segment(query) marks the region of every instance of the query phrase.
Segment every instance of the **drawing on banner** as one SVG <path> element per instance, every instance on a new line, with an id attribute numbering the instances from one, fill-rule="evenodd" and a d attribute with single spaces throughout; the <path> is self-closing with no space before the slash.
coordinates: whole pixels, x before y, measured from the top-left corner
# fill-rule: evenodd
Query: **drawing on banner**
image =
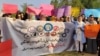
<path id="1" fill-rule="evenodd" d="M 46 33 L 40 32 L 37 34 L 41 37 L 43 37 L 45 34 Z"/>
<path id="2" fill-rule="evenodd" d="M 44 30 L 48 32 L 49 32 L 53 29 L 53 25 L 50 23 L 46 23 L 44 26 Z"/>
<path id="3" fill-rule="evenodd" d="M 51 31 L 51 36 L 56 36 L 57 34 L 54 30 L 52 33 Z"/>
<path id="4" fill-rule="evenodd" d="M 53 29 L 54 31 L 58 31 L 59 29 L 59 27 L 58 26 L 54 26 Z"/>
<path id="5" fill-rule="evenodd" d="M 28 27 L 27 31 L 31 33 L 35 31 L 35 27 L 33 26 L 29 26 L 31 27 Z"/>
<path id="6" fill-rule="evenodd" d="M 38 25 L 40 26 L 36 26 L 38 27 L 36 28 L 38 32 L 42 32 L 43 30 L 43 26 L 42 25 Z"/>
<path id="7" fill-rule="evenodd" d="M 65 28 L 61 27 L 59 29 L 59 34 L 60 34 L 64 33 L 64 29 Z"/>

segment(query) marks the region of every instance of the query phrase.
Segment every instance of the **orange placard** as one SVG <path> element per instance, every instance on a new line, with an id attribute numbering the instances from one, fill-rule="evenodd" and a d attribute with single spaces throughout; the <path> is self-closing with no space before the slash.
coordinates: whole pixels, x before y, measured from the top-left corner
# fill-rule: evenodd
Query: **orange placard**
<path id="1" fill-rule="evenodd" d="M 85 37 L 90 38 L 96 38 L 100 28 L 100 25 L 96 24 L 97 25 L 86 25 L 85 28 Z"/>

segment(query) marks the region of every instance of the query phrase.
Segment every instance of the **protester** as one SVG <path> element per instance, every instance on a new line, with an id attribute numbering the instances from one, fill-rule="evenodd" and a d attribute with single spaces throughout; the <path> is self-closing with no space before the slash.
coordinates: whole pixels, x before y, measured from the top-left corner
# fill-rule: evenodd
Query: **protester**
<path id="1" fill-rule="evenodd" d="M 98 24 L 100 24 L 100 18 L 98 18 Z"/>
<path id="2" fill-rule="evenodd" d="M 47 21 L 47 16 L 45 15 L 40 15 L 40 21 Z"/>
<path id="3" fill-rule="evenodd" d="M 97 42 L 97 44 L 99 48 L 98 52 L 98 56 L 100 56 L 100 29 L 97 36 L 97 40 L 96 38 Z"/>
<path id="4" fill-rule="evenodd" d="M 16 18 L 14 22 L 14 26 L 16 30 L 22 33 L 22 32 L 26 33 L 27 32 L 23 29 L 25 28 L 24 20 L 27 20 L 24 18 L 28 17 L 24 15 L 23 19 L 21 14 L 23 14 L 21 12 L 17 12 L 16 14 Z"/>
<path id="5" fill-rule="evenodd" d="M 65 20 L 65 22 L 71 23 L 71 18 L 67 16 Z"/>
<path id="6" fill-rule="evenodd" d="M 82 19 L 84 23 L 87 23 L 87 18 L 86 20 L 85 14 L 81 14 L 81 15 L 83 19 Z M 84 43 L 83 46 L 83 50 L 85 53 L 86 49 L 86 43 Z"/>
<path id="7" fill-rule="evenodd" d="M 80 15 L 84 18 L 82 19 L 84 23 L 88 22 L 86 20 L 85 14 Z"/>
<path id="8" fill-rule="evenodd" d="M 62 17 L 60 17 L 60 21 L 58 22 L 64 22 L 64 18 Z"/>
<path id="9" fill-rule="evenodd" d="M 52 19 L 50 20 L 55 22 L 57 18 L 54 16 L 53 16 L 50 18 Z"/>
<path id="10" fill-rule="evenodd" d="M 2 15 L 3 15 L 0 11 L 0 43 L 1 41 L 1 37 L 2 39 L 1 32 L 1 23 Z"/>
<path id="11" fill-rule="evenodd" d="M 25 21 L 31 23 L 32 21 L 36 21 L 35 15 L 33 13 L 29 14 L 26 13 L 24 16 L 25 16 L 24 19 Z"/>
<path id="12" fill-rule="evenodd" d="M 77 34 L 74 35 L 75 43 L 76 48 L 77 52 L 83 52 L 83 45 L 86 41 L 84 34 L 84 28 L 85 24 L 82 20 L 82 16 L 79 16 L 76 22 L 75 23 L 75 33 Z"/>
<path id="13" fill-rule="evenodd" d="M 96 54 L 97 52 L 97 46 L 96 41 L 96 37 L 87 37 L 87 52 L 89 53 Z M 92 15 L 90 15 L 89 18 L 88 25 L 93 25 L 98 23 L 94 20 L 94 16 Z"/>

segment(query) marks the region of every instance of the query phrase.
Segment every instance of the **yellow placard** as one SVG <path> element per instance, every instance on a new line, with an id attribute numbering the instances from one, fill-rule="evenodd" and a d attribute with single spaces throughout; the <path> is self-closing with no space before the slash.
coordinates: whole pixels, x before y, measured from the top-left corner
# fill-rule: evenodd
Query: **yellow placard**
<path id="1" fill-rule="evenodd" d="M 71 15 L 75 17 L 78 17 L 80 13 L 80 8 L 76 7 L 73 7 L 71 11 Z"/>

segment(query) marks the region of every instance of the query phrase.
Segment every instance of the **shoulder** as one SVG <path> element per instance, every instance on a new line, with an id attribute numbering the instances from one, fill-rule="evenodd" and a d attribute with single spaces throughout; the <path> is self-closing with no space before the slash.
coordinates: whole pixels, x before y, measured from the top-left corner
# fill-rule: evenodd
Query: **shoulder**
<path id="1" fill-rule="evenodd" d="M 96 20 L 95 22 L 94 20 L 94 24 L 97 24 Z"/>

